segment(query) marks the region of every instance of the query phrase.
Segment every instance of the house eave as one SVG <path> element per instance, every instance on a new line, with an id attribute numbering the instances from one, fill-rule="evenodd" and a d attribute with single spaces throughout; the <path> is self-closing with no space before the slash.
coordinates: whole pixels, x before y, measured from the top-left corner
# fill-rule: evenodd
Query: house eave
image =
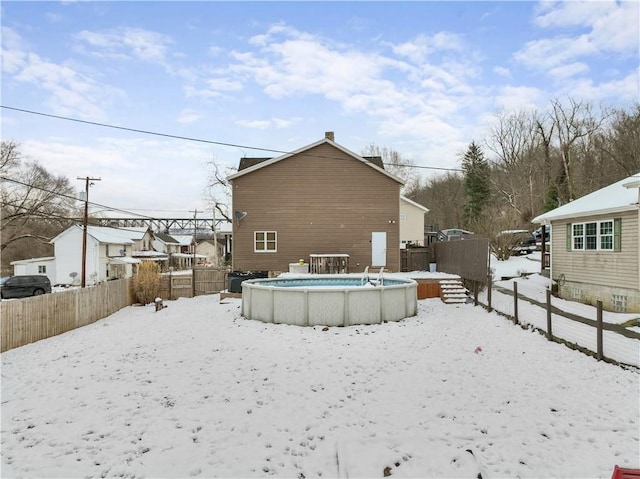
<path id="1" fill-rule="evenodd" d="M 550 215 L 544 214 L 532 219 L 532 223 L 549 225 L 553 221 L 557 221 L 571 219 L 576 219 L 595 216 L 606 215 L 610 215 L 628 212 L 631 211 L 638 210 L 639 206 L 636 202 L 636 204 L 613 208 L 598 210 L 584 211 L 586 212 L 558 215 Z"/>
<path id="2" fill-rule="evenodd" d="M 269 160 L 267 160 L 228 176 L 226 180 L 231 181 L 242 176 L 249 174 L 258 170 L 316 147 L 326 143 L 331 145 L 348 155 L 372 168 L 397 182 L 402 185 L 405 184 L 404 180 L 380 168 L 369 161 L 329 139 L 324 137 L 323 139 L 311 144 L 298 149 L 294 151 Z"/>

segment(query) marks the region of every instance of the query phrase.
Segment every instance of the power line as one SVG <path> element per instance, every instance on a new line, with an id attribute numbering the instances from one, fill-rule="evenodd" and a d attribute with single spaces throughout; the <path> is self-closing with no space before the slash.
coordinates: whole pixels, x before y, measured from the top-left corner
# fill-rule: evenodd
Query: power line
<path id="1" fill-rule="evenodd" d="M 33 184 L 26 183 L 16 179 L 10 178 L 4 176 L 0 176 L 0 180 L 7 181 L 38 190 L 55 195 L 59 197 L 69 199 L 75 201 L 79 201 L 76 197 L 62 193 L 37 186 Z M 150 220 L 155 218 L 138 214 L 128 211 L 93 202 L 88 202 L 88 204 L 106 209 L 112 211 L 121 212 L 126 214 L 135 216 L 140 217 L 141 221 L 145 219 Z"/>
<path id="2" fill-rule="evenodd" d="M 4 105 L 0 105 L 0 107 L 9 110 L 73 122 L 114 129 L 169 138 L 228 147 L 261 151 L 285 154 L 293 154 L 294 152 L 275 149 L 271 149 L 230 143 L 183 136 L 157 132 L 96 122 L 63 116 L 50 114 L 19 108 Z M 386 165 L 401 167 L 460 172 L 464 170 L 458 168 L 448 168 L 401 164 L 387 163 L 382 163 Z M 320 155 L 309 155 L 321 158 L 328 158 L 328 157 Z"/>

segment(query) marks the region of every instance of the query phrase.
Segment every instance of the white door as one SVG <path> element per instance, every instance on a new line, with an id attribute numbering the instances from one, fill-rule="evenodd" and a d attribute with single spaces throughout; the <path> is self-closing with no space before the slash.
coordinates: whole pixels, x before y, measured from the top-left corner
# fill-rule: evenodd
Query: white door
<path id="1" fill-rule="evenodd" d="M 386 232 L 372 232 L 372 267 L 386 267 L 386 263 L 387 241 Z"/>

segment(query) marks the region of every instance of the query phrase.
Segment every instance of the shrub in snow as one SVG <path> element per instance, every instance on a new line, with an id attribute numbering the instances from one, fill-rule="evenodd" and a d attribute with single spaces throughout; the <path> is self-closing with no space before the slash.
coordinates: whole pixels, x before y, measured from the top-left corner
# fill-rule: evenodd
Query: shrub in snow
<path id="1" fill-rule="evenodd" d="M 158 297 L 160 288 L 160 266 L 156 263 L 151 261 L 147 261 L 140 264 L 136 275 L 133 282 L 134 292 L 139 303 L 145 305 L 154 302 L 156 297 Z"/>

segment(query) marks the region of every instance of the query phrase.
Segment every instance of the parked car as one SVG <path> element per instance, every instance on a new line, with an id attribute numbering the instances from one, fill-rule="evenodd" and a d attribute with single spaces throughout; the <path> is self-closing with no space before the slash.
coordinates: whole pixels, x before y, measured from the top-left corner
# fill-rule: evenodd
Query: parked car
<path id="1" fill-rule="evenodd" d="M 536 241 L 536 245 L 541 245 L 542 241 L 542 230 L 544 227 L 545 235 L 545 242 L 546 244 L 550 244 L 550 227 L 549 225 L 545 225 L 538 228 L 532 233 Z"/>
<path id="2" fill-rule="evenodd" d="M 469 231 L 458 228 L 452 228 L 443 230 L 442 229 L 442 233 L 446 236 L 447 240 L 455 240 L 464 239 L 474 234 L 474 233 Z"/>
<path id="3" fill-rule="evenodd" d="M 510 247 L 513 253 L 522 255 L 537 251 L 536 240 L 533 234 L 527 230 L 507 230 L 499 233 L 498 236 L 504 239 L 500 241 L 503 242 L 505 238 L 508 241 L 506 246 Z"/>
<path id="4" fill-rule="evenodd" d="M 0 298 L 4 299 L 15 298 L 22 298 L 39 295 L 47 293 L 51 293 L 52 290 L 50 281 L 48 277 L 43 275 L 20 275 L 0 278 Z"/>

